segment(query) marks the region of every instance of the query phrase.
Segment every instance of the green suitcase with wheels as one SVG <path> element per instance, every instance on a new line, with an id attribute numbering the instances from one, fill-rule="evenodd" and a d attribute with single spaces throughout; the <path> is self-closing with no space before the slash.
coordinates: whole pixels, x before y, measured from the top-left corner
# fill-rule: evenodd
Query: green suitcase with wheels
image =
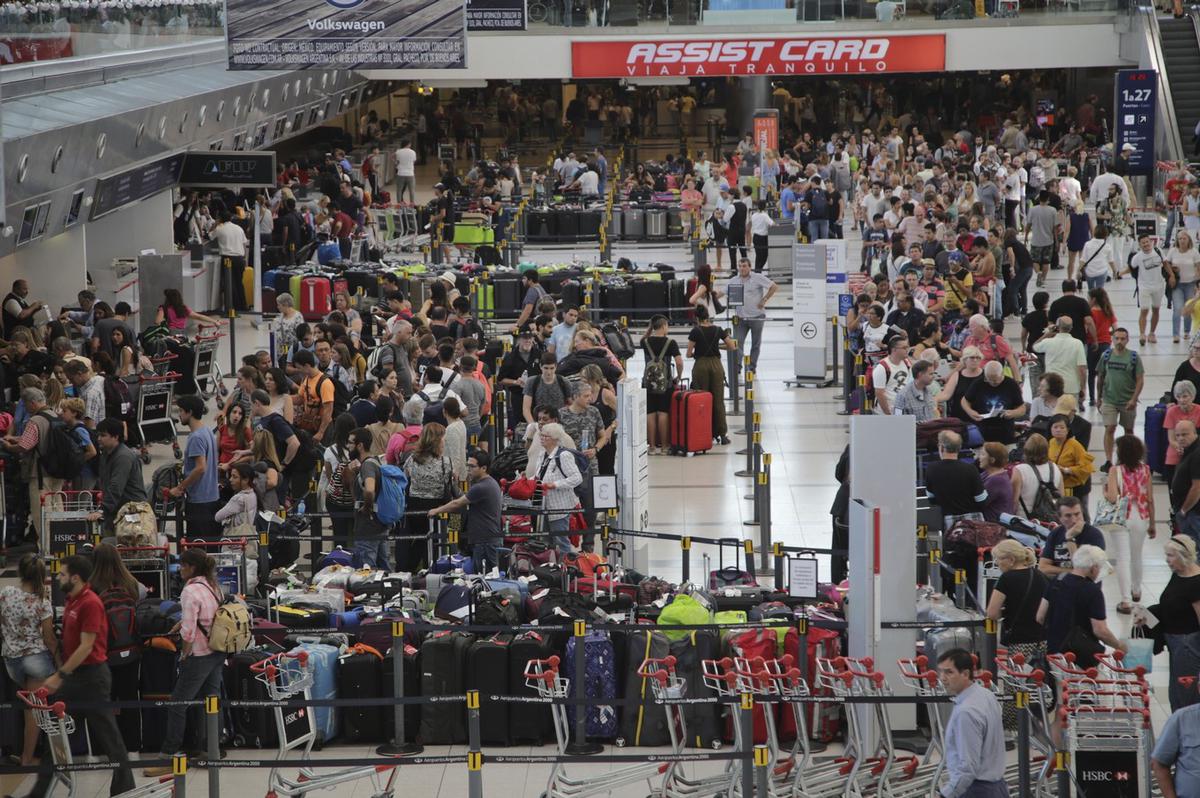
<path id="1" fill-rule="evenodd" d="M 480 225 L 464 224 L 456 224 L 454 228 L 454 236 L 453 240 L 454 244 L 471 245 L 495 244 L 495 231 L 491 228 Z"/>

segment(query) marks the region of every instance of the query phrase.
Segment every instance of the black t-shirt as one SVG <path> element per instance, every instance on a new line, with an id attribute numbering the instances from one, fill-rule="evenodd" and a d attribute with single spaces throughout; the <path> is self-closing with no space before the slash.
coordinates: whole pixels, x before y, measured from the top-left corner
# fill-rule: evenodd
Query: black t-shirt
<path id="1" fill-rule="evenodd" d="M 1164 634 L 1188 634 L 1200 632 L 1200 624 L 1193 606 L 1194 602 L 1200 601 L 1200 575 L 1189 577 L 1183 577 L 1173 573 L 1167 585 L 1162 591 L 1158 604 L 1149 609 L 1159 620 Z"/>
<path id="2" fill-rule="evenodd" d="M 1178 510 L 1184 501 L 1194 480 L 1200 480 L 1200 445 L 1193 443 L 1184 453 L 1180 463 L 1176 466 L 1169 491 L 1172 508 Z M 1199 506 L 1192 510 L 1200 510 Z"/>
<path id="3" fill-rule="evenodd" d="M 639 346 L 644 352 L 646 364 L 650 363 L 657 357 L 661 359 L 667 369 L 669 379 L 674 379 L 674 358 L 681 355 L 678 344 L 675 340 L 667 337 L 644 336 Z"/>
<path id="4" fill-rule="evenodd" d="M 279 413 L 271 413 L 261 418 L 260 428 L 270 432 L 274 439 L 277 455 L 281 462 L 286 458 L 287 442 L 295 433 L 294 428 Z"/>
<path id="5" fill-rule="evenodd" d="M 1045 629 L 1036 619 L 1036 613 L 1047 587 L 1046 577 L 1034 566 L 1006 572 L 1001 575 L 995 587 L 1005 598 L 1002 614 L 1002 644 L 1007 645 L 1026 643 L 1038 643 L 1045 640 Z"/>
<path id="6" fill-rule="evenodd" d="M 720 343 L 726 336 L 725 330 L 715 326 L 704 326 L 696 325 L 689 333 L 688 340 L 694 343 L 693 356 L 698 359 L 704 357 L 720 357 Z"/>
<path id="7" fill-rule="evenodd" d="M 1185 380 L 1191 381 L 1196 388 L 1200 391 L 1200 372 L 1192 366 L 1190 360 L 1184 360 L 1176 370 L 1171 386 L 1172 388 L 1181 381 Z"/>
<path id="8" fill-rule="evenodd" d="M 982 372 L 972 377 L 965 376 L 959 371 L 957 378 L 955 388 L 948 405 L 947 411 L 949 416 L 960 419 L 966 423 L 974 423 L 962 407 L 962 400 L 976 382 L 983 380 Z"/>
<path id="9" fill-rule="evenodd" d="M 927 467 L 925 476 L 926 490 L 932 500 L 941 508 L 944 515 L 957 515 L 981 511 L 982 503 L 976 499 L 985 492 L 979 470 L 971 462 L 960 460 L 938 460 Z"/>
<path id="10" fill-rule="evenodd" d="M 994 410 L 1012 410 L 1023 405 L 1021 389 L 1012 377 L 1004 377 L 998 385 L 993 386 L 985 378 L 977 380 L 965 394 L 965 398 L 973 410 L 977 413 L 985 415 Z M 985 440 L 1011 444 L 1015 439 L 1014 419 L 1000 416 L 981 420 L 978 424 Z"/>
<path id="11" fill-rule="evenodd" d="M 1072 336 L 1087 345 L 1085 319 L 1090 317 L 1090 307 L 1088 301 L 1082 297 L 1075 294 L 1069 294 L 1061 297 L 1052 303 L 1049 310 L 1048 318 L 1055 321 L 1062 316 L 1068 316 L 1072 321 Z"/>
<path id="12" fill-rule="evenodd" d="M 1022 318 L 1021 325 L 1028 334 L 1026 345 L 1027 349 L 1031 351 L 1033 346 L 1042 336 L 1048 324 L 1048 315 L 1046 311 L 1042 310 L 1035 310 L 1028 313 Z"/>
<path id="13" fill-rule="evenodd" d="M 1092 637 L 1091 620 L 1106 620 L 1106 614 L 1104 598 L 1100 585 L 1084 577 L 1069 572 L 1058 579 L 1050 581 L 1045 596 L 1049 604 L 1045 625 L 1048 653 L 1059 653 L 1063 642 L 1072 626 L 1077 625 Z"/>
<path id="14" fill-rule="evenodd" d="M 1041 557 L 1052 561 L 1057 567 L 1069 570 L 1072 566 L 1072 550 L 1067 546 L 1066 529 L 1060 525 L 1053 529 L 1043 545 Z M 1099 529 L 1089 524 L 1085 524 L 1082 530 L 1072 541 L 1077 548 L 1084 545 L 1092 545 L 1102 549 L 1106 548 L 1104 535 Z"/>
<path id="15" fill-rule="evenodd" d="M 1016 261 L 1016 266 L 1017 272 L 1033 269 L 1034 265 L 1031 255 L 1025 245 L 1019 241 L 1014 240 L 1009 246 L 1013 251 Z"/>

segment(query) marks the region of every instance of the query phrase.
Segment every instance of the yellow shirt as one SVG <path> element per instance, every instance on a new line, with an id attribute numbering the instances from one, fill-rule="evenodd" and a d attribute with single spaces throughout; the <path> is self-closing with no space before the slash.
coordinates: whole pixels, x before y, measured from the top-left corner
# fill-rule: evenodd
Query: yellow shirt
<path id="1" fill-rule="evenodd" d="M 1060 467 L 1063 473 L 1064 479 L 1064 486 L 1068 495 L 1073 495 L 1073 489 L 1089 482 L 1095 469 L 1093 456 L 1074 438 L 1069 438 L 1062 444 L 1055 438 L 1051 438 L 1049 442 L 1049 459 Z"/>

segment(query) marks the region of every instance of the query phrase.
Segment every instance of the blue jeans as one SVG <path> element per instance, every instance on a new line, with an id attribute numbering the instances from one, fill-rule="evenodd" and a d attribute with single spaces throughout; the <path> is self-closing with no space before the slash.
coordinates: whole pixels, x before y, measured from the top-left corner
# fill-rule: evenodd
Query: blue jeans
<path id="1" fill-rule="evenodd" d="M 1087 285 L 1089 291 L 1099 288 L 1103 288 L 1109 278 L 1108 274 L 1103 274 L 1096 277 L 1085 277 Z"/>
<path id="2" fill-rule="evenodd" d="M 1166 213 L 1167 221 L 1167 225 L 1163 241 L 1166 242 L 1166 246 L 1171 246 L 1173 232 L 1177 222 L 1177 217 L 1178 211 L 1174 208 L 1169 208 Z"/>
<path id="3" fill-rule="evenodd" d="M 810 244 L 820 239 L 827 239 L 829 236 L 829 221 L 826 219 L 810 219 L 808 223 L 808 228 Z"/>
<path id="4" fill-rule="evenodd" d="M 187 656 L 180 661 L 178 679 L 171 696 L 171 701 L 188 701 L 212 695 L 221 695 L 223 668 L 227 654 L 217 652 L 213 652 L 202 656 Z M 167 708 L 168 716 L 166 735 L 160 750 L 165 755 L 170 755 L 180 752 L 182 748 L 186 724 L 187 710 L 192 708 L 184 706 L 171 706 Z M 192 715 L 202 717 L 202 713 L 197 712 Z"/>
<path id="5" fill-rule="evenodd" d="M 5 667 L 9 676 L 19 689 L 23 689 L 30 680 L 43 681 L 55 672 L 56 668 L 53 659 L 48 651 L 43 651 L 38 653 L 22 656 L 10 657 L 5 659 Z"/>
<path id="6" fill-rule="evenodd" d="M 472 543 L 472 555 L 477 573 L 486 574 L 492 567 L 499 567 L 499 556 L 498 549 L 503 543 L 503 537 Z"/>
<path id="7" fill-rule="evenodd" d="M 734 326 L 734 332 L 740 354 L 745 352 L 745 344 L 747 337 L 754 337 L 749 353 L 750 357 L 750 367 L 752 371 L 757 371 L 757 365 L 765 320 L 764 318 L 753 319 L 739 318 L 739 322 Z"/>
<path id="8" fill-rule="evenodd" d="M 369 538 L 360 538 L 355 541 L 353 547 L 353 561 L 357 567 L 369 567 L 375 569 L 389 570 L 387 556 L 387 540 L 383 537 L 373 537 Z"/>
<path id="9" fill-rule="evenodd" d="M 1175 517 L 1177 525 L 1181 533 L 1189 535 L 1200 543 L 1200 513 L 1194 510 L 1186 514 L 1177 512 Z"/>
<path id="10" fill-rule="evenodd" d="M 1189 337 L 1192 326 L 1192 315 L 1184 313 L 1183 306 L 1195 293 L 1197 282 L 1179 282 L 1171 289 L 1172 311 L 1172 335 L 1177 338 L 1180 334 L 1180 325 L 1182 320 L 1184 335 Z"/>
<path id="11" fill-rule="evenodd" d="M 547 519 L 547 531 L 553 533 L 562 533 L 551 538 L 556 547 L 559 552 L 564 554 L 569 553 L 573 550 L 573 546 L 565 533 L 569 532 L 569 516 L 562 516 L 564 517 L 553 519 Z"/>

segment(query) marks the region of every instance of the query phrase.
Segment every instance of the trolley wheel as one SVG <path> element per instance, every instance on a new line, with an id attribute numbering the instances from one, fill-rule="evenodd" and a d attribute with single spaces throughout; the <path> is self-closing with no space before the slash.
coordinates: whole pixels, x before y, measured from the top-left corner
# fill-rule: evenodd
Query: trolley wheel
<path id="1" fill-rule="evenodd" d="M 176 460 L 182 460 L 182 453 L 180 448 L 177 442 L 172 444 L 173 454 Z"/>
<path id="2" fill-rule="evenodd" d="M 140 458 L 143 464 L 147 464 L 148 465 L 151 461 L 151 457 L 148 451 L 144 451 L 140 454 Z"/>

